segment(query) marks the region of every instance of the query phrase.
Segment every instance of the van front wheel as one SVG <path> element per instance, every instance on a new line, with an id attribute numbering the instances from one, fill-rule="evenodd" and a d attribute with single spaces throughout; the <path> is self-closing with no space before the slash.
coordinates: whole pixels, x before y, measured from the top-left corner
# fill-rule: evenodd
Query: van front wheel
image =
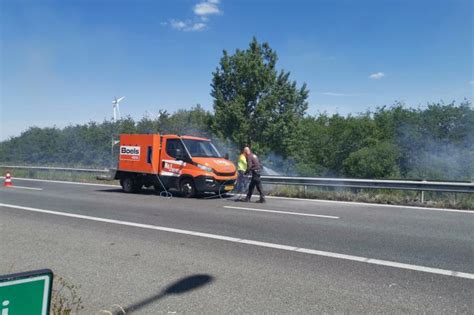
<path id="1" fill-rule="evenodd" d="M 186 178 L 180 181 L 180 190 L 182 194 L 185 198 L 190 198 L 195 196 L 196 195 L 196 191 L 195 187 L 194 182 L 192 179 Z"/>

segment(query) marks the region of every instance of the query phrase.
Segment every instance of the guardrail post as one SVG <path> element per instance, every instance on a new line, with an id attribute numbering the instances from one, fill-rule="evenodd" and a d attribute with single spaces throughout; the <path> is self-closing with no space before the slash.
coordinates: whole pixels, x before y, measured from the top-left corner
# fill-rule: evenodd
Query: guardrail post
<path id="1" fill-rule="evenodd" d="M 307 185 L 304 185 L 304 196 L 307 197 Z"/>
<path id="2" fill-rule="evenodd" d="M 421 192 L 421 203 L 424 203 L 424 193 L 425 193 L 423 189 Z M 422 182 L 426 182 L 426 180 L 422 180 Z"/>

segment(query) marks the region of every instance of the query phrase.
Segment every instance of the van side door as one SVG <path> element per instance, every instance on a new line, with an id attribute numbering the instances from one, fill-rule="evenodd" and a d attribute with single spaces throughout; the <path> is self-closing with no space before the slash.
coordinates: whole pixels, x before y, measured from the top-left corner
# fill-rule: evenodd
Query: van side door
<path id="1" fill-rule="evenodd" d="M 163 178 L 169 180 L 170 187 L 178 187 L 178 179 L 181 175 L 183 169 L 186 165 L 185 159 L 186 153 L 185 149 L 180 139 L 176 138 L 165 138 L 164 144 L 164 148 L 162 148 L 161 157 L 161 169 L 160 174 Z"/>

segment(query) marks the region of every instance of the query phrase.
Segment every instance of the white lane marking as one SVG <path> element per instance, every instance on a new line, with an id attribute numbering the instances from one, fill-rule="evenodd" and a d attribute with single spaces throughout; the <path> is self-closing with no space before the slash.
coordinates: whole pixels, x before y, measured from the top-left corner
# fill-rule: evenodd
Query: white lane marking
<path id="1" fill-rule="evenodd" d="M 28 181 L 44 182 L 55 183 L 67 184 L 76 185 L 97 186 L 106 187 L 121 187 L 120 185 L 102 184 L 93 183 L 75 182 L 68 181 L 50 180 L 39 179 L 29 178 L 21 178 L 17 177 L 13 180 Z M 5 177 L 0 177 L 0 178 L 4 178 Z"/>
<path id="2" fill-rule="evenodd" d="M 468 210 L 452 209 L 442 208 L 420 207 L 415 206 L 395 205 L 379 204 L 358 202 L 342 201 L 328 200 L 314 199 L 294 198 L 290 197 L 270 196 L 266 196 L 266 198 L 275 199 L 289 200 L 300 201 L 319 202 L 326 203 L 333 203 L 351 205 L 358 205 L 378 207 L 400 208 L 420 210 L 435 211 L 453 212 L 474 214 L 474 210 Z"/>
<path id="3" fill-rule="evenodd" d="M 138 223 L 111 219 L 76 214 L 15 205 L 0 203 L 0 207 L 10 208 L 67 217 L 114 224 L 141 228 L 194 236 L 225 241 L 262 247 L 267 248 L 271 248 L 319 256 L 346 260 L 397 268 L 441 275 L 474 280 L 474 274 L 443 269 L 422 266 L 396 262 L 363 257 L 324 251 L 297 247 L 273 243 L 264 242 L 238 238 L 214 234 L 186 230 Z"/>
<path id="4" fill-rule="evenodd" d="M 286 214 L 300 216 L 320 217 L 324 218 L 335 219 L 339 219 L 339 217 L 335 216 L 323 215 L 313 214 L 294 212 L 282 211 L 266 209 L 252 208 L 243 207 L 227 206 L 223 206 L 224 208 L 233 209 L 244 210 L 248 211 L 265 212 L 282 214 Z"/>
<path id="5" fill-rule="evenodd" d="M 16 186 L 7 186 L 6 188 L 24 189 L 29 190 L 34 190 L 39 191 L 43 190 L 42 188 L 30 187 L 22 186 L 18 186 L 14 185 Z"/>
<path id="6" fill-rule="evenodd" d="M 352 205 L 359 205 L 375 207 L 380 207 L 399 208 L 419 210 L 434 211 L 439 211 L 461 213 L 474 214 L 474 210 L 463 210 L 455 209 L 439 208 L 421 207 L 415 206 L 393 205 L 382 204 L 368 203 L 358 202 L 338 201 L 332 200 L 310 199 L 298 198 L 286 197 L 272 196 L 268 196 L 265 198 L 276 199 L 289 200 L 311 202 L 332 203 Z M 15 178 L 15 180 L 35 181 L 42 182 L 60 183 L 64 184 L 81 185 L 92 186 L 113 187 L 117 188 L 121 187 L 120 185 L 104 184 L 89 183 L 77 182 L 64 181 L 52 180 L 47 180 L 28 178 Z M 4 176 L 0 177 L 0 178 L 4 178 Z"/>

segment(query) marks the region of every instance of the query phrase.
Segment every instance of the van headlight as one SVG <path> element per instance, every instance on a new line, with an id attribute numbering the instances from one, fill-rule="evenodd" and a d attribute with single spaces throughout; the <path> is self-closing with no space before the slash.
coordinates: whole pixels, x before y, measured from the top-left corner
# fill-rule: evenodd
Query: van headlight
<path id="1" fill-rule="evenodd" d="M 196 164 L 198 168 L 199 168 L 207 172 L 213 172 L 213 169 L 207 166 L 200 164 Z"/>

